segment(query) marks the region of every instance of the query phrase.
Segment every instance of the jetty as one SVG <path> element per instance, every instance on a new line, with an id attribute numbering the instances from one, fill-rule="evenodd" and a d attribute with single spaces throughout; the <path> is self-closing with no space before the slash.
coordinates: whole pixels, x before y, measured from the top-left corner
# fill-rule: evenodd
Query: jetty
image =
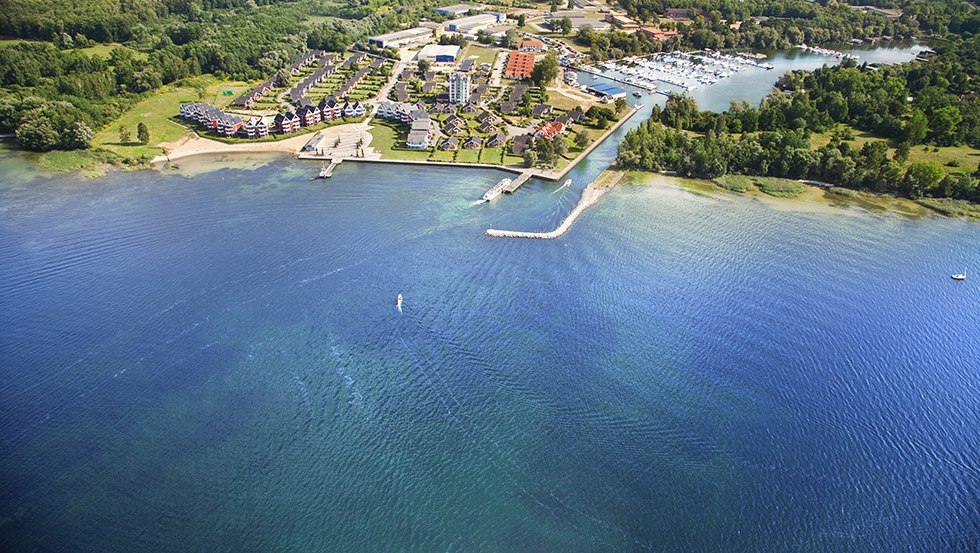
<path id="1" fill-rule="evenodd" d="M 589 66 L 579 65 L 577 66 L 573 65 L 569 66 L 572 70 L 585 73 L 590 74 L 596 77 L 603 78 L 615 82 L 628 85 L 645 90 L 648 92 L 656 92 L 657 87 L 651 83 L 644 83 L 633 80 L 629 80 L 619 77 L 611 75 L 608 75 L 595 68 Z"/>
<path id="2" fill-rule="evenodd" d="M 329 165 L 322 167 L 319 173 L 318 178 L 330 178 L 335 168 L 341 164 L 343 160 L 341 157 L 337 159 L 331 159 Z"/>
<path id="3" fill-rule="evenodd" d="M 587 209 L 593 205 L 607 192 L 616 186 L 625 176 L 625 172 L 607 170 L 583 190 L 581 198 L 576 206 L 555 230 L 548 232 L 535 232 L 488 229 L 484 232 L 487 236 L 499 238 L 554 239 L 563 235 L 567 232 L 578 217 Z"/>
<path id="4" fill-rule="evenodd" d="M 534 176 L 535 172 L 531 170 L 524 171 L 503 188 L 503 192 L 507 194 L 512 194 L 522 185 Z"/>

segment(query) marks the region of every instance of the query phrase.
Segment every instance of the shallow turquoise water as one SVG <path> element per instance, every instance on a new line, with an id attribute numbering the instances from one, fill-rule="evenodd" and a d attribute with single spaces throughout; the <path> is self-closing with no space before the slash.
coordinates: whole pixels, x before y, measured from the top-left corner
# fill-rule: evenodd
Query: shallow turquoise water
<path id="1" fill-rule="evenodd" d="M 254 169 L 226 168 L 195 176 L 140 171 L 88 182 L 65 177 L 7 182 L 0 189 L 0 358 L 2 362 L 0 433 L 0 541 L 6 550 L 72 551 L 301 550 L 347 551 L 972 551 L 980 538 L 978 499 L 980 314 L 976 279 L 954 284 L 947 275 L 976 265 L 980 228 L 959 220 L 906 218 L 841 210 L 821 214 L 779 209 L 747 198 L 697 196 L 669 185 L 625 185 L 602 199 L 559 241 L 507 241 L 483 237 L 485 227 L 548 229 L 568 211 L 578 193 L 537 182 L 488 206 L 472 204 L 500 175 L 485 171 L 427 170 L 344 164 L 328 182 L 307 180 L 317 166 L 282 159 Z M 579 170 L 576 183 L 602 168 L 600 160 Z M 393 304 L 398 292 L 406 295 L 403 314 Z"/>

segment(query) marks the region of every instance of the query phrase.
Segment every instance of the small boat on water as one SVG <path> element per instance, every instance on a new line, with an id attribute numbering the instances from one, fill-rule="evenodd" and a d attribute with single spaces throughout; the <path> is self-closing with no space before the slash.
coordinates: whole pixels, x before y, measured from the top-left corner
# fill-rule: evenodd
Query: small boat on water
<path id="1" fill-rule="evenodd" d="M 963 273 L 950 275 L 953 280 L 961 281 L 966 279 L 966 275 L 965 270 Z"/>
<path id="2" fill-rule="evenodd" d="M 397 297 L 396 304 L 397 307 L 400 313 L 402 311 L 403 295 L 399 293 Z"/>
<path id="3" fill-rule="evenodd" d="M 634 97 L 639 98 L 643 95 L 640 92 L 636 91 L 635 90 L 632 94 Z"/>
<path id="4" fill-rule="evenodd" d="M 482 198 L 484 202 L 489 202 L 499 196 L 512 181 L 512 179 L 505 178 L 500 180 L 500 181 L 484 194 Z"/>

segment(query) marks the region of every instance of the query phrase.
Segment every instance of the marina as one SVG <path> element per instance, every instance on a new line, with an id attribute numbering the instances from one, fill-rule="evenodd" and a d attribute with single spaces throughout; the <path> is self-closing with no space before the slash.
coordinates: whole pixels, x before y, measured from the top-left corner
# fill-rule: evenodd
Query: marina
<path id="1" fill-rule="evenodd" d="M 748 68 L 753 67 L 771 70 L 775 66 L 744 55 L 732 55 L 711 51 L 675 52 L 645 56 L 632 56 L 612 62 L 607 62 L 603 65 L 617 74 L 613 76 L 603 73 L 604 77 L 639 88 L 651 91 L 657 90 L 657 83 L 667 84 L 687 91 L 714 84 Z"/>

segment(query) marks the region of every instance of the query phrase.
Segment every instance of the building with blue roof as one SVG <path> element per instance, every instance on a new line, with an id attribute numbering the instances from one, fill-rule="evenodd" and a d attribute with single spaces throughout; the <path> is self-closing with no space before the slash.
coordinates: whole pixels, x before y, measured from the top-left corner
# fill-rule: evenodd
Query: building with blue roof
<path id="1" fill-rule="evenodd" d="M 599 83 L 588 87 L 588 90 L 594 94 L 601 96 L 608 96 L 614 98 L 626 98 L 626 89 L 603 83 Z"/>

